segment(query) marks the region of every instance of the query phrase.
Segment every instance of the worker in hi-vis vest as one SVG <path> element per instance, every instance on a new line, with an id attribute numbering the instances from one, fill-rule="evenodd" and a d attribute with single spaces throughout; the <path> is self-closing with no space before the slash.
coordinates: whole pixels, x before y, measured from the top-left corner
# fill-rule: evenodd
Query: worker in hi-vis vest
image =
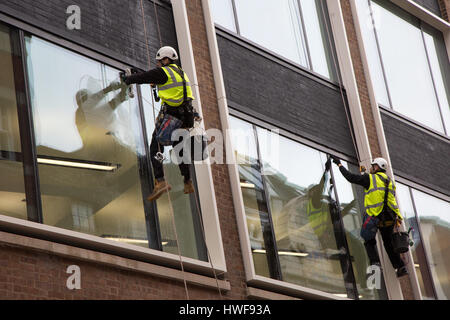
<path id="1" fill-rule="evenodd" d="M 330 215 L 329 202 L 324 194 L 329 177 L 328 172 L 331 166 L 331 160 L 328 160 L 325 166 L 325 170 L 319 183 L 309 187 L 307 193 L 308 200 L 306 210 L 306 214 L 308 218 L 309 224 L 312 230 L 319 240 L 322 248 L 324 250 L 328 248 L 336 249 L 336 242 L 334 237 L 334 233 Z"/>
<path id="2" fill-rule="evenodd" d="M 380 266 L 380 261 L 376 247 L 376 241 L 375 237 L 378 230 L 380 230 L 384 246 L 391 262 L 399 277 L 406 275 L 407 271 L 406 267 L 399 253 L 396 253 L 393 248 L 393 240 L 392 235 L 396 224 L 400 225 L 403 219 L 398 208 L 395 196 L 395 186 L 390 178 L 386 175 L 387 161 L 382 158 L 376 158 L 371 163 L 370 173 L 356 174 L 352 174 L 343 166 L 338 158 L 332 156 L 333 162 L 339 166 L 340 171 L 347 181 L 363 186 L 365 190 L 364 204 L 365 208 L 364 216 L 361 229 L 361 237 L 365 240 L 364 245 L 371 264 Z M 385 191 L 388 190 L 387 198 L 385 199 Z M 385 206 L 385 200 L 388 204 Z"/>
<path id="3" fill-rule="evenodd" d="M 165 192 L 170 191 L 171 187 L 165 180 L 162 159 L 156 155 L 161 156 L 164 150 L 164 146 L 158 138 L 157 133 L 166 128 L 168 121 L 164 120 L 170 116 L 175 117 L 175 122 L 180 123 L 179 128 L 192 128 L 195 120 L 199 121 L 200 117 L 192 105 L 193 95 L 188 76 L 175 62 L 179 58 L 176 50 L 169 46 L 164 46 L 158 50 L 156 55 L 157 67 L 146 72 L 134 73 L 128 72 L 120 78 L 128 85 L 147 83 L 157 87 L 159 96 L 162 102 L 162 106 L 155 125 L 155 129 L 153 133 L 150 148 L 151 161 L 155 178 L 155 185 L 152 193 L 146 199 L 152 201 L 157 199 Z M 184 179 L 184 194 L 192 193 L 194 189 L 190 175 L 189 164 L 182 162 L 179 165 L 180 172 Z M 181 139 L 170 144 L 174 147 L 182 141 L 182 137 Z M 182 150 L 179 157 L 183 157 Z M 168 136 L 171 137 L 171 131 Z"/>

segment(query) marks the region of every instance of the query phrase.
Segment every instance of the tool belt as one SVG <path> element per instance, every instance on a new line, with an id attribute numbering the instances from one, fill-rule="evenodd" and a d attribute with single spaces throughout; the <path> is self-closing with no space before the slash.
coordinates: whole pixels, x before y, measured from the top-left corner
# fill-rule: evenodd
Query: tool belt
<path id="1" fill-rule="evenodd" d="M 173 107 L 166 104 L 163 104 L 157 118 L 156 127 L 157 129 L 161 124 L 165 116 L 170 115 L 178 119 L 182 122 L 181 128 L 185 128 L 189 129 L 194 126 L 194 115 L 192 103 L 192 100 L 188 100 L 181 105 L 176 107 Z"/>

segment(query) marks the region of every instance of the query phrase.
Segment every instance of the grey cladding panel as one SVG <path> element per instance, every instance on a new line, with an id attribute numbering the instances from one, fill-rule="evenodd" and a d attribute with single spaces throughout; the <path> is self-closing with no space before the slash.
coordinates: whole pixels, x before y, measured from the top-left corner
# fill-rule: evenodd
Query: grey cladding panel
<path id="1" fill-rule="evenodd" d="M 412 0 L 423 7 L 428 10 L 440 17 L 442 17 L 442 16 L 438 0 Z"/>
<path id="2" fill-rule="evenodd" d="M 406 175 L 405 178 L 409 178 L 418 183 L 450 196 L 450 142 L 444 139 L 440 139 L 395 118 L 382 111 L 382 119 L 390 156 L 394 172 Z"/>
<path id="3" fill-rule="evenodd" d="M 339 89 L 319 82 L 291 68 L 286 67 L 243 46 L 235 41 L 218 34 L 218 42 L 227 97 L 231 107 L 237 108 L 241 111 L 260 118 L 293 133 L 309 139 L 355 158 L 356 154 L 354 149 L 344 107 Z"/>
<path id="4" fill-rule="evenodd" d="M 125 63 L 135 63 L 139 68 L 147 69 L 148 65 L 140 1 L 106 0 L 74 0 L 11 0 L 0 2 L 0 11 L 22 20 L 30 24 L 57 35 L 95 50 L 99 47 L 104 55 L 117 55 L 112 58 L 122 57 Z M 157 5 L 158 19 L 160 26 L 163 44 L 177 47 L 176 35 L 172 11 L 168 6 Z M 150 49 L 152 68 L 154 65 L 154 57 L 160 45 L 158 34 L 153 2 L 145 0 L 144 5 L 145 18 Z M 71 15 L 66 13 L 67 6 L 75 4 L 79 5 L 81 13 L 81 30 L 67 30 L 66 25 L 66 20 Z"/>

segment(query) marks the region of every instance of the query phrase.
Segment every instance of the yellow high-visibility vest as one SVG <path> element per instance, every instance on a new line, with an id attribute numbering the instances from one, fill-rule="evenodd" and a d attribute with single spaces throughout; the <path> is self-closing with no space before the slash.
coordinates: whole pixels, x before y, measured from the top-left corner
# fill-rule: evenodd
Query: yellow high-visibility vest
<path id="1" fill-rule="evenodd" d="M 183 78 L 173 69 L 175 68 L 179 69 L 184 74 L 184 78 L 186 82 L 186 87 L 187 99 L 194 99 L 190 85 L 189 79 L 186 73 L 180 69 L 174 64 L 170 64 L 169 66 L 162 67 L 168 78 L 167 82 L 163 84 L 158 86 L 159 97 L 161 98 L 162 102 L 170 106 L 175 107 L 180 106 L 183 102 Z"/>
<path id="2" fill-rule="evenodd" d="M 386 174 L 382 172 L 379 172 L 375 174 L 370 174 L 370 184 L 369 189 L 365 190 L 365 199 L 364 197 L 365 212 L 370 216 L 377 216 L 381 213 L 383 209 L 385 193 L 386 189 L 386 185 L 389 180 L 388 193 L 387 204 L 389 208 L 393 210 L 401 219 L 403 219 L 400 212 L 396 201 L 395 194 L 395 185 L 388 178 Z"/>
<path id="3" fill-rule="evenodd" d="M 307 214 L 309 221 L 310 226 L 318 237 L 322 236 L 327 229 L 329 224 L 330 224 L 329 219 L 330 214 L 328 209 L 322 202 L 319 208 L 314 207 L 312 199 L 311 198 L 308 202 L 307 210 Z"/>

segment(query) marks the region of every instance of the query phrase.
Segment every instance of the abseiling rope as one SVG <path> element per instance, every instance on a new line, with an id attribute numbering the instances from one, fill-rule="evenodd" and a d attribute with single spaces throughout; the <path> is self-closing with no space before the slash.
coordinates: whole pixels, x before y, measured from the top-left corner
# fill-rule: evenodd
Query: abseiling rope
<path id="1" fill-rule="evenodd" d="M 194 195 L 197 212 L 199 215 L 201 226 L 202 235 L 203 237 L 208 258 L 210 262 L 211 268 L 215 278 L 216 283 L 220 298 L 223 299 L 219 284 L 217 275 L 214 268 L 208 247 L 205 234 L 203 220 L 201 216 L 200 217 L 201 213 L 196 192 L 196 188 L 194 188 Z M 178 255 L 179 257 L 181 269 L 183 274 L 183 278 L 186 296 L 189 301 L 189 295 L 181 254 L 180 250 L 178 237 L 176 229 L 175 220 L 170 194 L 170 191 L 168 191 L 168 197 L 170 210 L 172 217 L 172 223 L 174 230 L 176 239 Z M 140 0 L 141 9 L 145 40 L 148 63 L 150 70 L 151 63 L 150 52 L 147 34 L 147 30 L 145 20 L 145 15 L 143 5 L 143 0 Z M 155 1 L 153 2 L 158 34 L 158 38 L 160 43 L 160 47 L 162 47 L 162 40 L 160 28 L 159 23 L 158 14 Z M 152 95 L 152 103 L 153 115 L 155 124 L 156 124 L 156 120 L 154 96 Z M 162 152 L 158 143 L 158 148 L 160 153 Z M 164 166 L 163 166 L 163 172 L 165 177 Z"/>
<path id="2" fill-rule="evenodd" d="M 186 299 L 189 300 L 189 295 L 185 273 L 181 254 L 179 245 L 178 236 L 175 223 L 175 219 L 170 195 L 170 190 L 167 191 L 169 203 L 169 208 L 172 219 L 171 218 L 173 229 L 174 229 L 175 237 L 180 264 L 183 277 L 184 288 L 185 288 Z M 151 62 L 150 53 L 147 35 L 147 30 L 145 20 L 145 14 L 143 6 L 143 0 L 140 0 L 141 9 L 145 40 L 149 70 L 151 67 Z M 154 103 L 154 96 L 152 95 L 152 103 L 153 113 L 155 125 L 156 125 L 156 119 Z M 162 163 L 163 173 L 165 177 L 165 171 L 164 166 Z M 158 143 L 158 149 L 161 154 L 161 149 Z M 161 43 L 161 37 L 160 40 Z"/>
<path id="3" fill-rule="evenodd" d="M 208 259 L 210 261 L 211 269 L 213 273 L 215 279 L 218 292 L 221 299 L 223 299 L 223 298 L 218 281 L 218 278 L 215 270 L 213 264 L 208 247 L 207 240 L 206 242 L 205 227 L 204 229 L 203 219 L 201 215 L 200 207 L 199 202 L 198 204 L 199 199 L 196 188 L 194 188 L 194 195 L 197 213 L 198 213 L 201 226 L 202 235 L 204 241 Z M 157 27 L 159 41 L 160 43 L 160 47 L 162 47 L 162 40 L 157 9 L 155 1 L 153 3 Z"/>

